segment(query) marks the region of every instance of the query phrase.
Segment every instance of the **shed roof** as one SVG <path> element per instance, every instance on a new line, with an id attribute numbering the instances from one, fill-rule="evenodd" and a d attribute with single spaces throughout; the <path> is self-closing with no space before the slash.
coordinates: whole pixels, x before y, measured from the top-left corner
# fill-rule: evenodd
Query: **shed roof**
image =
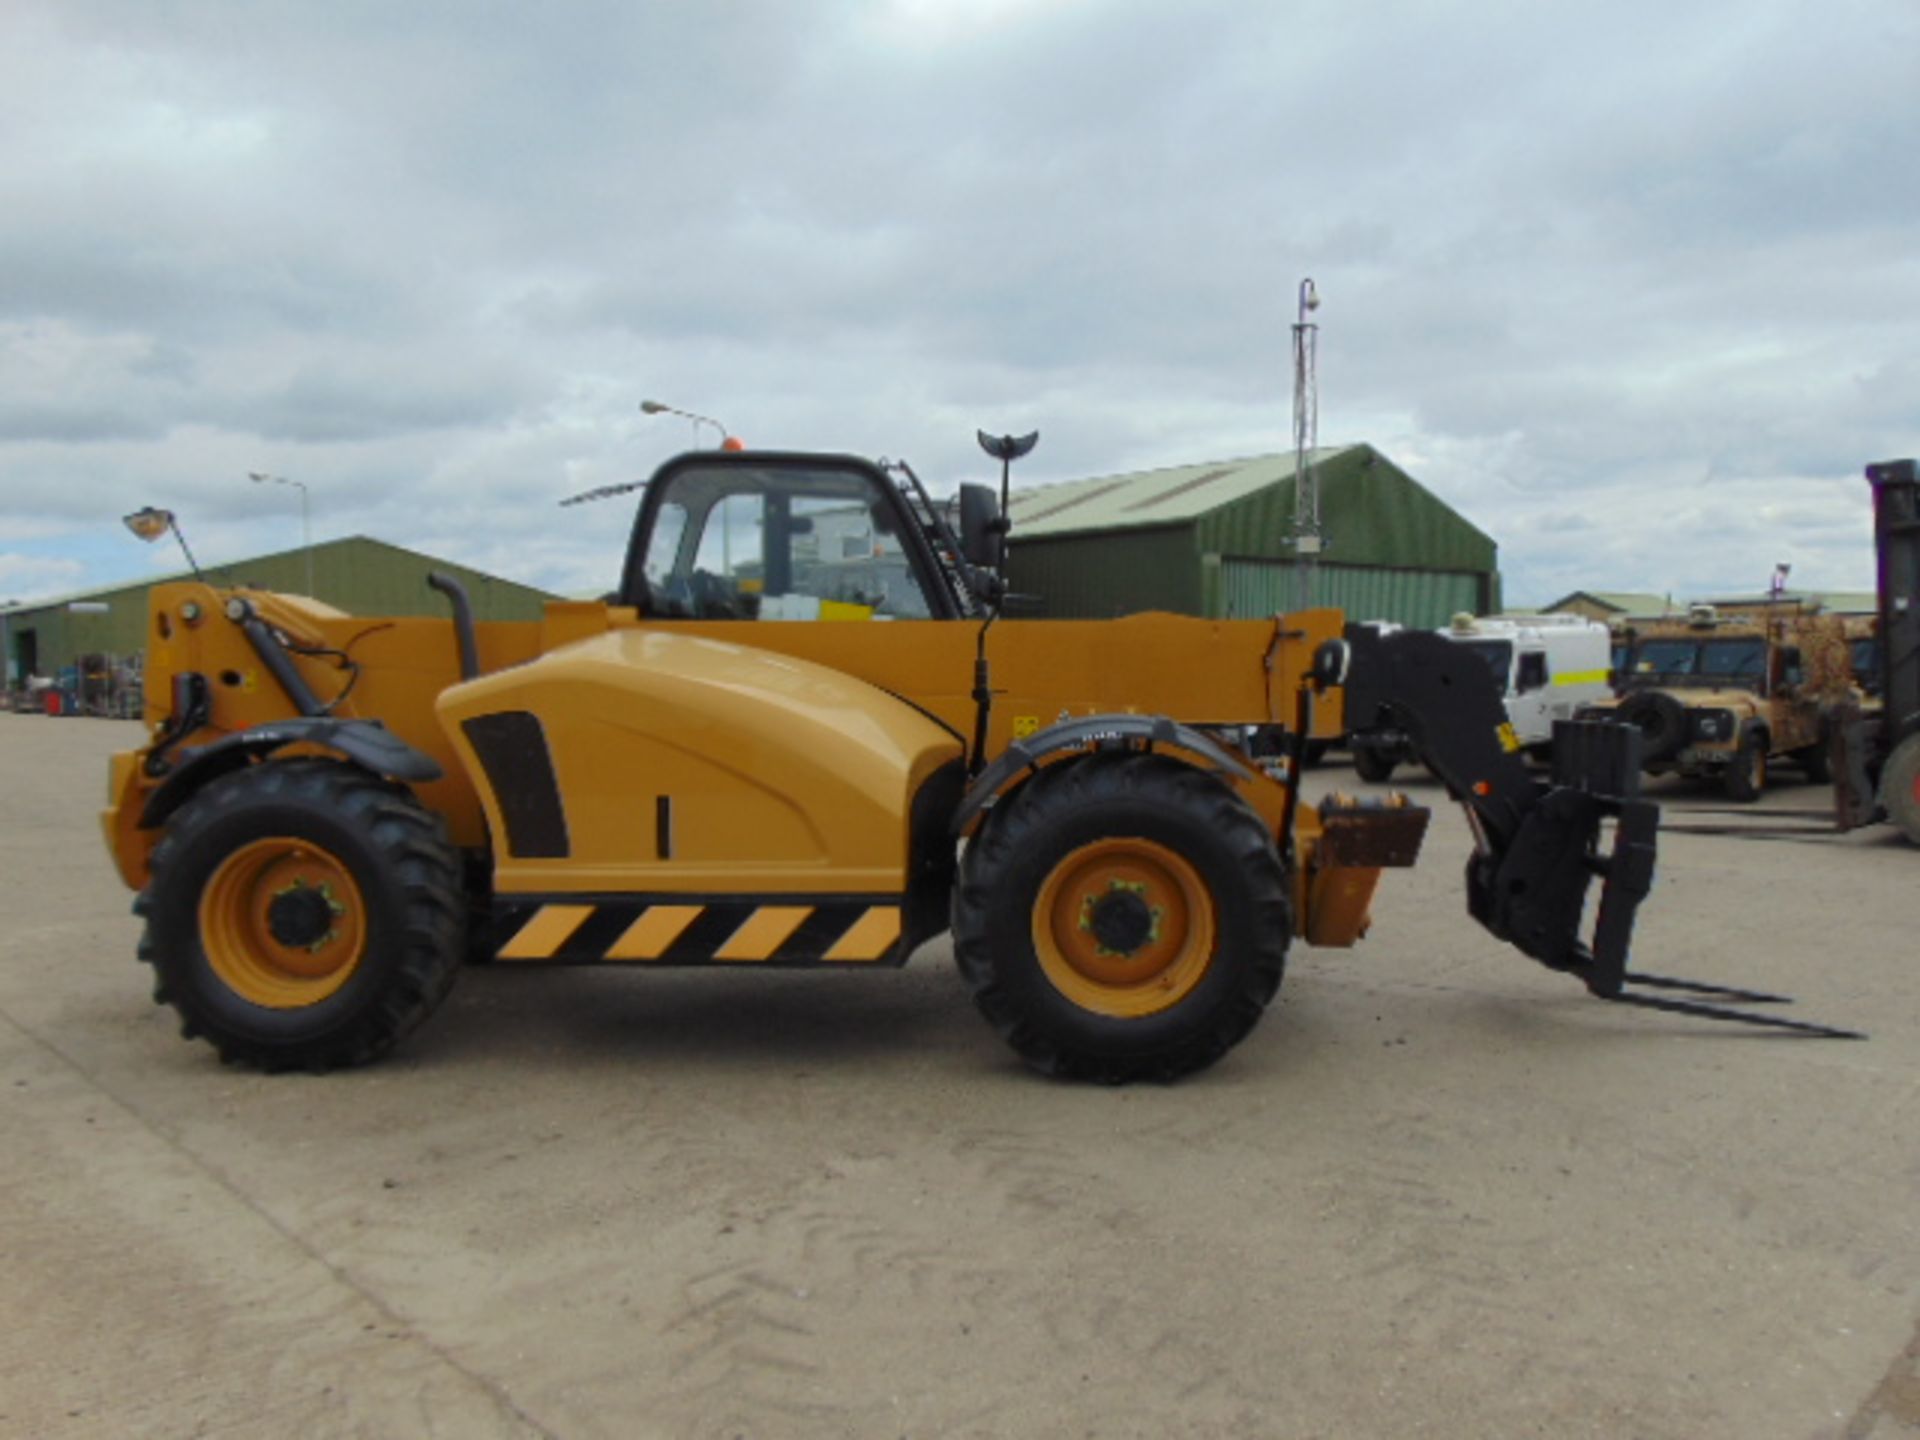
<path id="1" fill-rule="evenodd" d="M 1010 496 L 1010 513 L 1015 535 L 1025 538 L 1065 533 L 1176 524 L 1225 506 L 1281 482 L 1291 482 L 1295 472 L 1295 455 L 1287 453 L 1207 462 L 1135 473 L 1095 477 L 1017 491 Z M 1311 453 L 1315 466 L 1358 446 L 1320 447 Z"/>
<path id="2" fill-rule="evenodd" d="M 1774 599 L 1787 604 L 1804 603 L 1813 604 L 1830 613 L 1876 613 L 1878 606 L 1878 597 L 1874 592 L 1787 590 L 1774 597 L 1770 592 L 1697 596 L 1695 602 L 1726 607 L 1751 607 L 1765 604 Z"/>
<path id="3" fill-rule="evenodd" d="M 1550 613 L 1583 600 L 1622 615 L 1640 616 L 1664 614 L 1682 607 L 1676 607 L 1667 595 L 1633 592 L 1605 592 L 1576 590 L 1540 608 L 1543 613 Z"/>
<path id="4" fill-rule="evenodd" d="M 353 535 L 318 541 L 310 547 L 304 546 L 226 561 L 211 562 L 201 566 L 202 571 L 224 575 L 238 569 L 306 554 L 309 548 L 317 555 L 333 549 L 351 547 L 377 549 L 440 565 L 461 565 L 456 562 L 364 535 Z M 18 615 L 41 611 L 65 609 L 71 603 L 144 590 L 167 583 L 195 578 L 190 568 L 156 573 L 58 595 L 0 605 L 0 614 Z M 537 587 L 514 581 L 503 582 L 552 598 L 560 598 Z"/>

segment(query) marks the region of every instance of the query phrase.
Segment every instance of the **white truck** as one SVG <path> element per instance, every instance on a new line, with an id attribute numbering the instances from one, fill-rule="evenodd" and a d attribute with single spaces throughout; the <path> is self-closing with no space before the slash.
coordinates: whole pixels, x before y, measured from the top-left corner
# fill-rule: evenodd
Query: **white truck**
<path id="1" fill-rule="evenodd" d="M 1475 616 L 1461 613 L 1439 634 L 1481 655 L 1501 685 L 1514 747 L 1543 756 L 1550 747 L 1554 720 L 1572 720 L 1581 706 L 1610 698 L 1611 635 L 1607 626 L 1577 615 Z M 1375 730 L 1350 735 L 1349 744 L 1356 772 L 1364 780 L 1379 782 L 1390 779 L 1395 768 L 1411 759 L 1415 751 L 1408 736 L 1396 730 Z"/>

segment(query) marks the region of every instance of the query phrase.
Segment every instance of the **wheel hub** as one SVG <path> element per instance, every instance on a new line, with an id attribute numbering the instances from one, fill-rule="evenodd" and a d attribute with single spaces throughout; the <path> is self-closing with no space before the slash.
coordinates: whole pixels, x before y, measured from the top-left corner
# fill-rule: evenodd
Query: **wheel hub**
<path id="1" fill-rule="evenodd" d="M 1036 957 L 1048 980 L 1071 1002 L 1093 1013 L 1116 1018 L 1136 1018 L 1165 1011 L 1184 1000 L 1210 971 L 1218 932 L 1212 898 L 1202 877 L 1187 859 L 1166 846 L 1143 837 L 1111 836 L 1088 842 L 1063 855 L 1042 881 L 1033 903 L 1032 934 Z"/>
<path id="2" fill-rule="evenodd" d="M 1090 931 L 1103 952 L 1129 956 L 1158 938 L 1160 931 L 1160 909 L 1149 905 L 1143 893 L 1145 885 L 1131 885 L 1114 880 L 1106 893 L 1083 898 L 1081 927 Z"/>
<path id="3" fill-rule="evenodd" d="M 336 916 L 344 912 L 344 908 L 331 895 L 328 886 L 312 887 L 297 882 L 273 895 L 268 908 L 267 919 L 270 935 L 281 945 L 317 951 L 333 934 Z"/>
<path id="4" fill-rule="evenodd" d="M 296 1009 L 319 1003 L 342 989 L 359 969 L 370 939 L 365 901 L 352 873 L 336 855 L 297 836 L 267 836 L 239 846 L 216 865 L 202 888 L 198 909 L 199 933 L 208 965 L 220 981 L 246 1002 L 271 1009 Z"/>

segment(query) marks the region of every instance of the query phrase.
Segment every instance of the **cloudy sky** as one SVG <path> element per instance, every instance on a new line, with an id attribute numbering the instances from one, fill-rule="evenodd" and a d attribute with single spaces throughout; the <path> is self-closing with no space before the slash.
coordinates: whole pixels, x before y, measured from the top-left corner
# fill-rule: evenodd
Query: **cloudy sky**
<path id="1" fill-rule="evenodd" d="M 246 481 L 258 469 L 307 482 L 316 539 L 362 532 L 562 591 L 597 591 L 615 577 L 628 514 L 620 502 L 560 509 L 561 496 L 645 473 L 695 438 L 687 422 L 637 412 L 645 396 L 715 416 L 752 444 L 903 456 L 946 484 L 987 474 L 973 429 L 1043 431 L 1025 478 L 1062 479 L 1290 448 L 1290 324 L 1301 277 L 1319 285 L 1321 441 L 1375 443 L 1499 541 L 1510 601 L 1539 602 L 1578 587 L 1678 592 L 1762 587 L 1779 560 L 1807 587 L 1871 588 L 1865 462 L 1920 450 L 1920 7 L 1907 0 L 1738 0 L 1648 4 L 963 0 L 559 4 L 10 0 L 0 15 L 0 600 L 47 595 L 178 567 L 120 530 L 118 516 L 147 502 L 173 507 L 203 562 L 296 546 L 298 494 Z"/>

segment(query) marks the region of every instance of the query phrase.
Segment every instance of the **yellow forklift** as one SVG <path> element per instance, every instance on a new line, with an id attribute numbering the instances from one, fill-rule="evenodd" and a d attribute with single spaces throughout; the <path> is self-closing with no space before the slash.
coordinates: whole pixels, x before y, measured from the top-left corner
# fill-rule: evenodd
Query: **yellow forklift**
<path id="1" fill-rule="evenodd" d="M 1095 622 L 1003 618 L 1008 468 L 1038 437 L 981 436 L 1002 477 L 937 504 L 909 466 L 834 454 L 728 450 L 680 455 L 635 489 L 641 493 L 619 590 L 600 602 L 551 604 L 539 622 L 476 624 L 458 584 L 438 576 L 452 619 L 353 616 L 303 597 L 181 581 L 152 592 L 146 671 L 147 745 L 112 759 L 105 839 L 146 923 L 140 949 L 161 1000 L 226 1060 L 316 1072 L 380 1057 L 427 1017 L 472 955 L 516 965 L 894 966 L 949 928 L 959 971 L 979 1008 L 1022 1059 L 1047 1074 L 1106 1082 L 1173 1078 L 1211 1064 L 1250 1031 L 1279 987 L 1290 942 L 1347 947 L 1365 935 L 1381 870 L 1414 863 L 1430 815 L 1401 797 L 1301 799 L 1297 779 L 1311 735 L 1368 723 L 1400 730 L 1465 809 L 1477 842 L 1465 876 L 1469 911 L 1493 934 L 1612 1001 L 1831 1035 L 1836 1031 L 1720 1005 L 1780 998 L 1628 973 L 1627 942 L 1654 869 L 1658 808 L 1638 796 L 1638 735 L 1629 727 L 1562 725 L 1548 780 L 1527 771 L 1484 662 L 1431 633 L 1350 631 L 1332 609 L 1229 622 L 1153 613 Z M 1592 943 L 1580 935 L 1593 881 L 1602 885 Z M 1248 736 L 1279 732 L 1283 754 L 1255 756 Z"/>

